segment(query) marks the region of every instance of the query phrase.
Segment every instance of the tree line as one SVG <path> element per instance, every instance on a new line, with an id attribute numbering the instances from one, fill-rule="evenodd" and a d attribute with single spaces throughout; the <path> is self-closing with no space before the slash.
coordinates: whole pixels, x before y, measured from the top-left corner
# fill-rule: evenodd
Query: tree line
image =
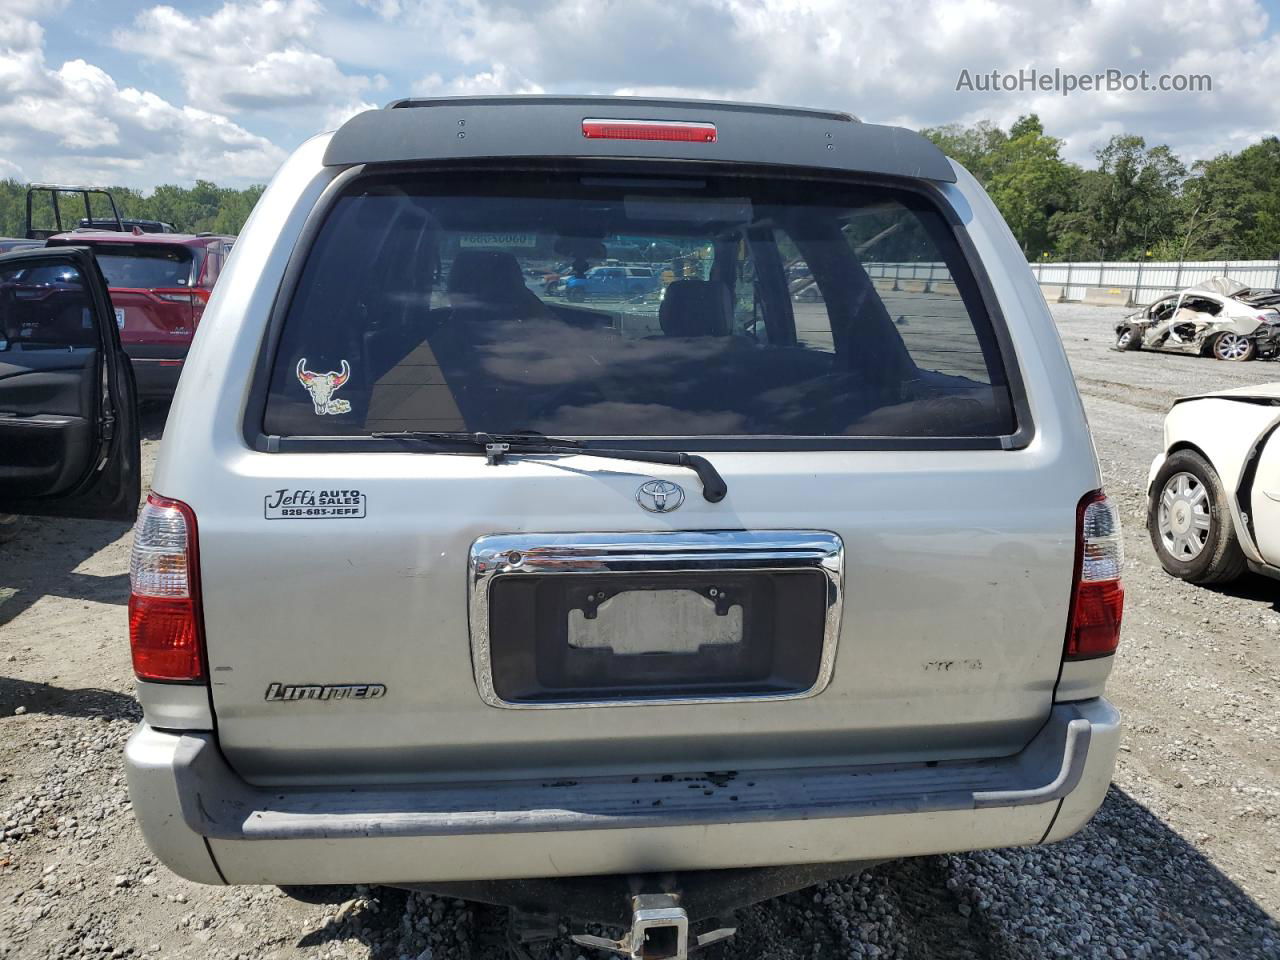
<path id="1" fill-rule="evenodd" d="M 158 187 L 149 195 L 128 187 L 109 187 L 121 217 L 161 221 L 171 224 L 177 232 L 234 235 L 239 233 L 265 187 L 256 185 L 241 189 L 220 187 L 210 181 L 199 180 L 191 187 L 164 185 Z M 0 236 L 21 238 L 25 229 L 27 185 L 13 179 L 0 180 Z M 73 228 L 84 213 L 83 204 L 79 197 L 64 194 L 60 199 L 64 227 Z M 33 206 L 35 227 L 53 227 L 52 213 L 47 197 L 37 197 Z M 92 198 L 91 210 L 94 218 L 111 217 L 110 207 L 102 196 Z"/>
<path id="2" fill-rule="evenodd" d="M 1235 154 L 1226 153 L 1188 165 L 1166 145 L 1148 146 L 1143 137 L 1130 134 L 1115 135 L 1096 154 L 1097 166 L 1089 170 L 1061 158 L 1062 141 L 1046 135 L 1038 117 L 1033 114 L 1019 118 L 1007 131 L 987 121 L 972 126 L 948 125 L 922 131 L 946 153 L 964 165 L 986 188 L 1030 260 L 1239 260 L 1280 258 L 1280 138 L 1271 135 Z"/>
<path id="3" fill-rule="evenodd" d="M 1037 115 L 1021 116 L 1007 131 L 986 120 L 970 127 L 955 124 L 923 130 L 943 151 L 963 164 L 988 190 L 1029 260 L 1230 260 L 1280 258 L 1280 138 L 1269 136 L 1241 151 L 1187 164 L 1166 145 L 1148 146 L 1142 136 L 1118 134 L 1096 153 L 1097 166 L 1089 170 L 1061 158 L 1062 141 L 1046 134 Z M 122 216 L 168 222 L 180 231 L 237 235 L 264 188 L 261 184 L 238 190 L 200 180 L 191 187 L 164 184 L 148 195 L 127 187 L 110 187 Z M 21 236 L 25 222 L 25 184 L 0 179 L 0 236 Z M 95 217 L 110 213 L 101 202 L 93 210 Z"/>

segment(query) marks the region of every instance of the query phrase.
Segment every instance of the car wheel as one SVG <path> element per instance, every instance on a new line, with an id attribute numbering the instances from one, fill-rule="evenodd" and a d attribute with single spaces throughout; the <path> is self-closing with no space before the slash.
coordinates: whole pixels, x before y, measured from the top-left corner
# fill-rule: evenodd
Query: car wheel
<path id="1" fill-rule="evenodd" d="M 1215 358 L 1223 361 L 1242 362 L 1252 360 L 1256 351 L 1255 343 L 1251 338 L 1231 332 L 1224 332 L 1219 334 L 1214 338 L 1211 349 Z"/>
<path id="2" fill-rule="evenodd" d="M 1147 526 L 1152 543 L 1163 568 L 1173 576 L 1197 584 L 1220 583 L 1235 579 L 1244 573 L 1247 565 L 1234 528 L 1227 495 L 1216 472 L 1206 459 L 1193 450 L 1179 450 L 1169 456 L 1158 472 L 1149 496 Z"/>
<path id="3" fill-rule="evenodd" d="M 580 303 L 586 301 L 586 292 L 580 287 L 575 286 L 567 288 L 566 296 L 568 301 L 576 303 Z"/>
<path id="4" fill-rule="evenodd" d="M 1127 326 L 1118 331 L 1116 342 L 1116 349 L 1123 351 L 1139 350 L 1141 346 L 1141 339 L 1136 330 L 1132 326 Z"/>

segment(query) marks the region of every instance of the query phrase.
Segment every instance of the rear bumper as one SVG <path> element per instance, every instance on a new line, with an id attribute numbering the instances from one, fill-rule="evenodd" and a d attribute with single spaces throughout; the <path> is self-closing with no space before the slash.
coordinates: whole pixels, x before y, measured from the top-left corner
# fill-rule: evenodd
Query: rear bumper
<path id="1" fill-rule="evenodd" d="M 1259 354 L 1266 356 L 1270 356 L 1280 351 L 1280 324 L 1272 324 L 1259 327 L 1254 334 L 1254 338 Z"/>
<path id="2" fill-rule="evenodd" d="M 1055 706 L 1045 727 L 1020 754 L 995 760 L 866 767 L 779 769 L 734 773 L 444 784 L 437 783 L 373 788 L 259 788 L 246 783 L 225 763 L 209 733 L 169 733 L 141 725 L 125 749 L 131 800 L 148 845 L 172 870 L 190 879 L 212 883 L 410 883 L 690 870 L 867 860 L 1043 842 L 1068 836 L 1087 822 L 1106 794 L 1118 745 L 1120 717 L 1106 699 Z"/>
<path id="3" fill-rule="evenodd" d="M 171 396 L 175 392 L 190 344 L 164 345 L 138 344 L 126 343 L 125 350 L 131 361 L 139 397 Z"/>

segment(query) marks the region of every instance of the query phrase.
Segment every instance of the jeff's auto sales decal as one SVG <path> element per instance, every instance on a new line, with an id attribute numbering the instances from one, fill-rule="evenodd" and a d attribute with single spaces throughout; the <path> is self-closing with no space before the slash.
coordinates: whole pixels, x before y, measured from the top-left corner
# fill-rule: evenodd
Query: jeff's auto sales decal
<path id="1" fill-rule="evenodd" d="M 337 518 L 364 518 L 366 514 L 366 496 L 358 489 L 329 489 L 325 490 L 280 488 L 266 495 L 264 499 L 264 515 L 266 519 L 314 519 Z"/>

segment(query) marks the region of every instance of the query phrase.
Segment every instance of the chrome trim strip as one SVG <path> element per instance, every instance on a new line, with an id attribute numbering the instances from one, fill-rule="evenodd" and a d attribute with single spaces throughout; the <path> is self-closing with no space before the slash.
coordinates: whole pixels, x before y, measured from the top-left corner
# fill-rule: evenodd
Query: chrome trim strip
<path id="1" fill-rule="evenodd" d="M 662 531 L 631 533 L 562 533 L 494 535 L 479 538 L 471 546 L 468 568 L 469 613 L 473 674 L 480 697 L 491 706 L 512 709 L 548 709 L 791 700 L 815 696 L 825 690 L 833 674 L 843 603 L 844 546 L 840 536 L 827 531 Z M 496 579 L 503 576 L 595 574 L 615 572 L 754 571 L 779 571 L 799 569 L 821 570 L 827 579 L 827 607 L 818 675 L 812 688 L 794 693 L 713 697 L 571 701 L 548 703 L 512 703 L 501 698 L 493 687 L 489 623 L 489 589 Z"/>

